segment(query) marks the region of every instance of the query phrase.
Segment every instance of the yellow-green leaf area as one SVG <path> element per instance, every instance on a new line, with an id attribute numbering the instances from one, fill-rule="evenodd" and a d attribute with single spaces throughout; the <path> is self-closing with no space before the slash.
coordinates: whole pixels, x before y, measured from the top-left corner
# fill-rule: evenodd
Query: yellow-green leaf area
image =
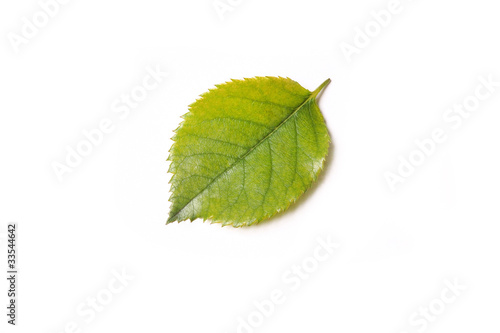
<path id="1" fill-rule="evenodd" d="M 189 107 L 189 112 L 183 116 L 184 120 L 175 132 L 169 158 L 171 178 L 171 206 L 168 222 L 202 219 L 237 227 L 253 225 L 285 210 L 303 194 L 313 183 L 322 169 L 329 148 L 330 140 L 326 125 L 316 100 L 319 93 L 331 80 L 326 81 L 312 93 L 291 79 L 278 77 L 257 77 L 252 79 L 235 80 L 219 85 L 205 93 Z"/>

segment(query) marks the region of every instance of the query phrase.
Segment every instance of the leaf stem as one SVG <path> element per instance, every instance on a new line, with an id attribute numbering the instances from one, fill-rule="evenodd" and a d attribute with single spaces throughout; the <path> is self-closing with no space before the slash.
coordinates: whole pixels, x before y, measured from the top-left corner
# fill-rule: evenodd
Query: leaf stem
<path id="1" fill-rule="evenodd" d="M 327 86 L 331 83 L 331 79 L 329 78 L 321 84 L 317 89 L 312 92 L 312 96 L 315 97 Z"/>

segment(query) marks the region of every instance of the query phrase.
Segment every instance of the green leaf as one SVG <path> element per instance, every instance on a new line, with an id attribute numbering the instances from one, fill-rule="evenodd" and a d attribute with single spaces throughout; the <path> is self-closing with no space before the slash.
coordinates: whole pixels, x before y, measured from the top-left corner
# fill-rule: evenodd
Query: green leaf
<path id="1" fill-rule="evenodd" d="M 193 104 L 173 137 L 174 142 L 168 160 L 172 162 L 168 171 L 173 174 L 171 181 L 171 209 L 167 223 L 178 222 L 200 218 L 236 227 L 252 225 L 285 210 L 312 185 L 322 169 L 328 150 L 330 140 L 324 120 L 316 101 L 318 93 L 330 83 L 330 78 L 312 93 L 291 79 L 271 77 L 257 77 L 243 80 L 235 80 L 219 85 L 205 93 Z"/>

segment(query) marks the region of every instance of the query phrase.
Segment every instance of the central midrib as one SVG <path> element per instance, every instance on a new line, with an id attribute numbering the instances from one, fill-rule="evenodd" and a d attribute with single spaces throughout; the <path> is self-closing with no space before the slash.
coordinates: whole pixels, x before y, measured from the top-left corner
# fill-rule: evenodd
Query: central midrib
<path id="1" fill-rule="evenodd" d="M 264 142 L 271 136 L 299 111 L 310 101 L 315 98 L 324 87 L 330 83 L 330 78 L 324 82 L 314 91 L 311 94 L 301 105 L 279 124 L 270 132 L 244 154 L 236 159 L 233 163 L 220 173 L 212 180 L 199 192 L 191 199 L 181 208 L 173 215 L 169 218 L 167 222 L 173 222 L 176 220 L 174 218 L 189 204 L 208 188 L 224 174 L 235 166 L 241 161 L 246 158 L 249 154 Z"/>

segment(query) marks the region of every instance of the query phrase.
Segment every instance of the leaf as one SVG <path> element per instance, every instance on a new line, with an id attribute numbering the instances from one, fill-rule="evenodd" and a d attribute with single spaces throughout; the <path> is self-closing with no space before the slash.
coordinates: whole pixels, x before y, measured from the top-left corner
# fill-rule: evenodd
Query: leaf
<path id="1" fill-rule="evenodd" d="M 192 220 L 199 218 L 237 227 L 252 225 L 285 210 L 312 185 L 322 168 L 328 151 L 330 140 L 324 120 L 316 101 L 318 93 L 330 83 L 330 78 L 312 93 L 291 79 L 271 77 L 257 77 L 252 79 L 236 80 L 219 85 L 205 93 L 193 104 L 173 137 L 174 142 L 168 160 L 172 162 L 168 171 L 173 174 L 171 181 L 171 209 L 167 224 L 176 221 Z"/>

